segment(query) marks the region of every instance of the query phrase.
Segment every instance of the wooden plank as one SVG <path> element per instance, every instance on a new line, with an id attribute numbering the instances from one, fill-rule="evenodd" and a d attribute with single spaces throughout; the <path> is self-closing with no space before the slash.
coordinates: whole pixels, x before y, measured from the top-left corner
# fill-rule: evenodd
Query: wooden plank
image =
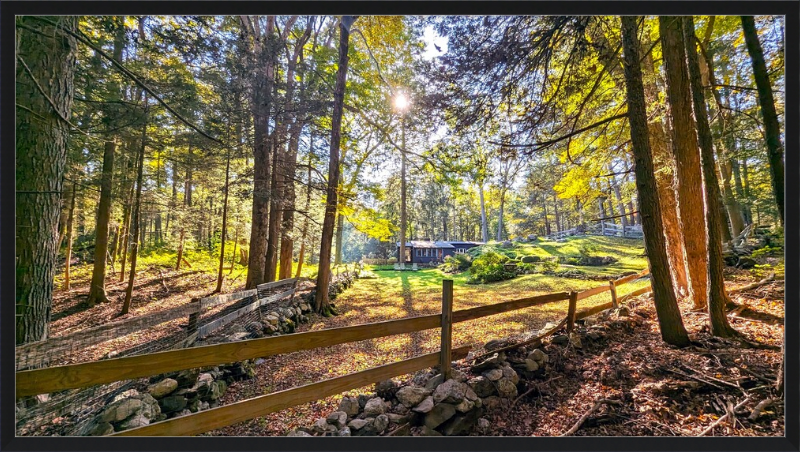
<path id="1" fill-rule="evenodd" d="M 629 275 L 615 280 L 615 286 L 619 286 L 640 278 L 648 274 L 649 274 L 649 268 L 648 268 L 639 273 L 633 275 Z"/>
<path id="2" fill-rule="evenodd" d="M 47 340 L 23 345 L 15 348 L 15 354 L 21 355 L 44 351 L 70 345 L 75 342 L 79 342 L 82 347 L 87 347 L 126 335 L 143 329 L 148 328 L 197 312 L 199 306 L 196 302 L 190 304 L 166 310 L 108 323 L 79 331 L 63 336 L 54 337 Z M 104 333 L 109 332 L 116 329 L 123 329 L 123 331 L 113 337 Z"/>
<path id="3" fill-rule="evenodd" d="M 452 328 L 453 285 L 453 280 L 448 279 L 442 281 L 443 286 L 442 293 L 441 335 L 440 364 L 440 370 L 444 380 L 448 380 L 451 375 L 451 366 Z"/>
<path id="4" fill-rule="evenodd" d="M 425 330 L 440 327 L 441 315 L 435 314 L 389 321 L 337 328 L 197 347 L 70 365 L 16 372 L 16 398 L 20 397 L 77 388 L 154 375 L 173 371 L 224 364 L 249 359 L 318 348 L 382 337 Z"/>
<path id="5" fill-rule="evenodd" d="M 278 287 L 285 285 L 294 283 L 296 278 L 289 278 L 268 283 L 264 283 L 257 286 L 257 289 L 259 292 L 262 291 Z"/>
<path id="6" fill-rule="evenodd" d="M 561 292 L 516 300 L 473 308 L 461 310 L 453 312 L 453 323 L 457 323 L 506 312 L 550 303 L 569 299 L 569 294 L 565 292 Z"/>
<path id="7" fill-rule="evenodd" d="M 294 289 L 289 290 L 263 299 L 258 299 L 253 302 L 226 315 L 204 325 L 198 329 L 198 338 L 204 338 L 214 331 L 226 325 L 240 317 L 265 305 L 279 300 L 294 294 Z"/>
<path id="8" fill-rule="evenodd" d="M 570 333 L 574 328 L 576 318 L 576 314 L 578 297 L 578 292 L 572 291 L 569 296 L 569 303 L 567 317 L 567 333 Z"/>
<path id="9" fill-rule="evenodd" d="M 241 291 L 229 294 L 213 296 L 200 299 L 201 306 L 201 310 L 205 310 L 231 301 L 237 301 L 250 296 L 253 296 L 257 294 L 257 289 L 251 289 L 249 290 Z"/>
<path id="10" fill-rule="evenodd" d="M 609 290 L 609 286 L 597 286 L 599 287 L 592 288 L 578 293 L 578 301 L 604 292 Z"/>
<path id="11" fill-rule="evenodd" d="M 227 405 L 117 433 L 110 436 L 182 436 L 195 435 L 245 421 L 343 392 L 400 375 L 404 375 L 436 365 L 440 357 L 440 353 L 432 353 L 327 380 L 257 397 Z M 471 347 L 463 347 L 452 351 L 455 359 L 464 358 Z"/>
<path id="12" fill-rule="evenodd" d="M 577 312 L 575 318 L 576 320 L 585 318 L 598 313 L 605 310 L 613 307 L 613 304 L 609 302 L 599 305 L 583 309 Z"/>
<path id="13" fill-rule="evenodd" d="M 641 288 L 634 291 L 620 298 L 619 302 L 621 303 L 630 299 L 631 298 L 647 293 L 652 291 L 652 287 L 651 286 L 648 286 Z"/>

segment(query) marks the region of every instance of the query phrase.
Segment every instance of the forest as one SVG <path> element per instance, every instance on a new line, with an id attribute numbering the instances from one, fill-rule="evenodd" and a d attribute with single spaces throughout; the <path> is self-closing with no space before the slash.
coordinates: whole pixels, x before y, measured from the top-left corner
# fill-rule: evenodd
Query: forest
<path id="1" fill-rule="evenodd" d="M 195 348 L 254 341 L 442 313 L 441 362 L 429 374 L 413 369 L 314 402 L 208 426 L 214 435 L 368 436 L 375 435 L 557 435 L 783 436 L 783 365 L 785 24 L 783 16 L 16 16 L 16 325 L 17 373 L 166 351 L 167 334 L 200 332 Z M 105 411 L 92 420 L 53 403 L 70 394 L 58 392 L 17 399 L 17 430 L 23 434 L 106 434 L 176 422 L 180 416 L 216 412 L 240 401 L 340 374 L 440 350 L 438 331 L 403 330 L 398 338 L 346 343 L 323 359 L 318 351 L 254 355 L 233 371 L 218 366 L 183 386 L 184 371 L 129 383 L 137 397 L 73 402 Z M 447 289 L 455 315 L 517 298 L 565 294 L 557 303 L 533 307 L 445 328 Z M 143 334 L 115 333 L 101 346 L 71 341 L 68 354 L 50 347 L 89 331 L 160 317 L 166 323 Z M 206 301 L 213 306 L 235 301 L 218 314 L 243 313 L 223 340 L 202 339 Z M 292 280 L 290 314 L 257 303 L 266 290 Z M 46 358 L 39 365 L 20 365 L 21 353 L 36 349 Z M 196 317 L 165 317 L 168 310 L 202 305 Z M 47 409 L 62 420 L 46 427 L 29 419 Z M 123 401 L 147 405 L 152 398 L 154 411 L 122 412 Z M 451 371 L 449 334 L 454 344 L 476 347 L 466 355 L 454 347 Z M 592 313 L 574 309 L 584 290 Z M 600 291 L 610 291 L 612 304 L 601 312 Z M 79 431 L 57 430 L 68 423 L 90 425 Z M 245 290 L 256 311 L 237 301 Z M 233 376 L 217 387 L 215 373 Z M 550 323 L 564 310 L 567 322 Z M 622 297 L 623 283 L 637 289 Z M 396 377 L 414 374 L 407 386 Z"/>

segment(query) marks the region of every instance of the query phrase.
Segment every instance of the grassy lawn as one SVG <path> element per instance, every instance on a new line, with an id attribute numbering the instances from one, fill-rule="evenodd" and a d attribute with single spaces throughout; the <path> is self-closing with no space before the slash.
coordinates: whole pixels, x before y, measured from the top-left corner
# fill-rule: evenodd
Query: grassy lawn
<path id="1" fill-rule="evenodd" d="M 464 309 L 548 293 L 576 290 L 580 291 L 603 285 L 602 281 L 579 280 L 540 274 L 522 275 L 510 280 L 488 284 L 467 284 L 468 271 L 450 276 L 434 268 L 400 272 L 376 266 L 372 270 L 379 278 L 357 280 L 352 287 L 339 296 L 336 303 L 346 324 L 366 323 L 406 317 L 439 313 L 441 308 L 442 279 L 454 280 L 454 310 Z M 638 240 L 606 237 L 581 237 L 562 243 L 546 241 L 534 244 L 516 244 L 514 250 L 520 255 L 538 255 L 542 257 L 574 256 L 579 254 L 579 248 L 589 242 L 595 247 L 597 255 L 611 255 L 620 261 L 604 267 L 572 266 L 561 265 L 559 269 L 576 268 L 588 274 L 614 277 L 625 271 L 639 271 L 646 268 L 642 242 Z M 458 345 L 481 345 L 491 338 L 520 335 L 540 329 L 546 322 L 558 320 L 566 313 L 568 301 L 564 301 L 506 313 L 454 325 L 454 342 Z M 609 301 L 611 295 L 604 293 L 579 302 L 579 307 L 591 306 Z M 620 296 L 644 286 L 647 282 L 626 284 L 618 290 Z"/>

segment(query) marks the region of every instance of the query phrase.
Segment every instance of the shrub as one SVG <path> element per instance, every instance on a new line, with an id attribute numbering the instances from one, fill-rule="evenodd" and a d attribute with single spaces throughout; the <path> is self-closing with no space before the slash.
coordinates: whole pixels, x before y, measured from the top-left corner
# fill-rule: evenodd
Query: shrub
<path id="1" fill-rule="evenodd" d="M 392 265 L 398 262 L 398 259 L 396 257 L 392 257 L 388 259 L 388 264 L 391 265 Z"/>
<path id="2" fill-rule="evenodd" d="M 578 251 L 581 256 L 585 257 L 589 257 L 594 255 L 597 251 L 597 247 L 594 245 L 586 243 L 580 246 L 579 245 Z"/>
<path id="3" fill-rule="evenodd" d="M 554 259 L 550 259 L 548 260 L 543 260 L 541 264 L 541 270 L 543 273 L 548 272 L 553 272 L 557 270 L 559 266 L 559 263 Z"/>
<path id="4" fill-rule="evenodd" d="M 757 259 L 762 257 L 775 255 L 776 253 L 781 251 L 781 249 L 776 247 L 767 246 L 753 251 L 751 255 L 752 258 Z"/>
<path id="5" fill-rule="evenodd" d="M 535 256 L 523 256 L 521 260 L 522 263 L 527 264 L 538 262 L 542 259 L 538 256 L 533 255 Z"/>
<path id="6" fill-rule="evenodd" d="M 456 273 L 464 271 L 470 268 L 472 264 L 472 257 L 467 254 L 460 253 L 452 256 L 448 256 L 444 258 L 444 263 L 439 266 L 442 271 L 446 273 Z"/>
<path id="7" fill-rule="evenodd" d="M 470 270 L 471 278 L 472 282 L 485 283 L 505 280 L 513 278 L 517 274 L 513 271 L 507 270 L 504 265 L 509 259 L 502 254 L 494 251 L 486 251 L 473 260 Z"/>
<path id="8" fill-rule="evenodd" d="M 536 273 L 536 265 L 532 263 L 527 263 L 523 262 L 517 266 L 517 272 L 521 274 L 532 274 Z"/>

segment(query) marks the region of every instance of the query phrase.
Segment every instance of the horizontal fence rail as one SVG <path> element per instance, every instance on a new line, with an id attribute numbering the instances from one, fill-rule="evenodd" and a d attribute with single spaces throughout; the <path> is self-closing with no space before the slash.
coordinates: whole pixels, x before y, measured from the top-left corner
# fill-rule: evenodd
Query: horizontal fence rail
<path id="1" fill-rule="evenodd" d="M 194 435 L 254 418 L 357 388 L 400 375 L 406 374 L 437 365 L 441 354 L 436 352 L 327 380 L 257 397 L 227 405 L 125 431 L 118 432 L 110 436 L 181 436 Z M 452 350 L 452 359 L 460 359 L 465 358 L 471 347 L 467 346 Z"/>
<path id="2" fill-rule="evenodd" d="M 270 296 L 266 298 L 258 299 L 253 302 L 226 315 L 204 325 L 197 330 L 197 337 L 202 339 L 210 334 L 214 331 L 234 321 L 238 318 L 261 307 L 290 296 L 294 295 L 296 289 L 292 289 L 275 295 Z"/>
<path id="3" fill-rule="evenodd" d="M 217 365 L 249 359 L 336 345 L 345 343 L 419 331 L 440 327 L 441 314 L 430 315 L 352 326 L 196 347 L 121 358 L 16 372 L 16 398 L 21 397 L 95 385 L 180 370 Z M 570 293 L 562 292 L 526 298 L 452 312 L 452 323 L 458 323 L 497 314 L 569 299 Z M 641 277 L 648 272 L 643 272 L 617 280 L 617 286 Z M 609 286 L 601 286 L 581 293 L 596 291 L 600 293 L 609 290 Z M 285 296 L 290 290 L 274 297 Z M 610 303 L 598 312 L 611 307 Z M 648 291 L 650 287 L 639 290 Z"/>

